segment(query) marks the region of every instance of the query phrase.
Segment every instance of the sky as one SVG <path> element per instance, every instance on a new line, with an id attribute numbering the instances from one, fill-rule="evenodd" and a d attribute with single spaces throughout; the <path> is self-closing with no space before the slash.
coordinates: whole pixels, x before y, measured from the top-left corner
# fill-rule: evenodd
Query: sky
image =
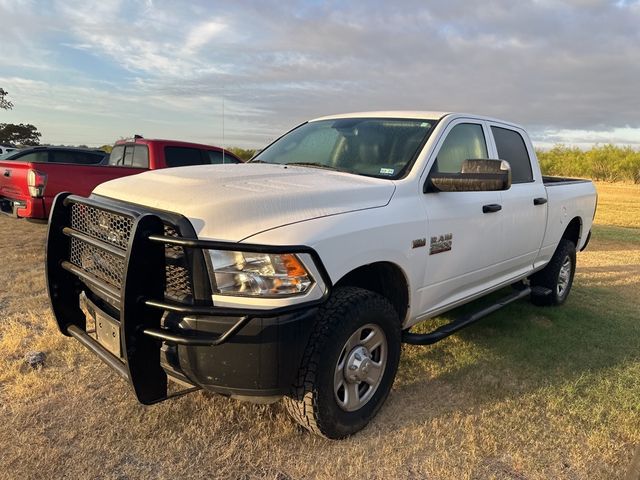
<path id="1" fill-rule="evenodd" d="M 519 123 L 528 129 L 536 145 L 543 148 L 559 143 L 589 147 L 593 143 L 629 144 L 640 148 L 640 0 L 574 0 L 396 1 L 237 1 L 0 0 L 0 84 L 16 107 L 10 111 L 0 110 L 0 122 L 33 123 L 42 134 L 41 142 L 97 146 L 139 133 L 149 138 L 166 138 L 258 149 L 305 120 L 329 114 L 373 110 L 427 110 L 458 111 L 488 115 Z"/>

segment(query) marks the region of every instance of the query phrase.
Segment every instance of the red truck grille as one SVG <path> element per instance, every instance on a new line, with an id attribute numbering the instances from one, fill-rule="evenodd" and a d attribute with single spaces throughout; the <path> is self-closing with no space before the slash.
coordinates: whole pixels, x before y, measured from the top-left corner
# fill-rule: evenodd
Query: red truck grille
<path id="1" fill-rule="evenodd" d="M 69 261 L 73 264 L 117 289 L 121 289 L 124 277 L 125 263 L 124 257 L 129 241 L 134 222 L 133 218 L 81 204 L 72 204 L 71 209 L 71 228 L 79 232 L 97 239 L 109 244 L 122 252 L 120 256 L 85 242 L 77 238 L 72 238 Z M 166 267 L 165 272 L 165 297 L 181 301 L 188 300 L 192 295 L 192 286 L 187 264 L 187 259 L 183 247 L 167 245 L 165 249 Z M 175 237 L 180 236 L 173 226 L 165 224 L 164 229 L 165 235 Z"/>

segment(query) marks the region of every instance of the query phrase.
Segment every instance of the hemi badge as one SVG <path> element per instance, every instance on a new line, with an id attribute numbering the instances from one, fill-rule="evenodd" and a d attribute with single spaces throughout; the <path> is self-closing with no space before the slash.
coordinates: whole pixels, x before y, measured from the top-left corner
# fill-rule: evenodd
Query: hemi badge
<path id="1" fill-rule="evenodd" d="M 421 239 L 416 239 L 412 241 L 412 248 L 418 248 L 426 246 L 426 238 L 419 238 Z"/>

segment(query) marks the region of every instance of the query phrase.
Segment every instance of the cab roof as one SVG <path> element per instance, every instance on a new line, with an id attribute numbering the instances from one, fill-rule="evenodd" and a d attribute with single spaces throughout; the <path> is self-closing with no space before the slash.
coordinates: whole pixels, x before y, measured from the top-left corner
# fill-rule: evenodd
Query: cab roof
<path id="1" fill-rule="evenodd" d="M 515 123 L 483 115 L 472 114 L 460 112 L 430 111 L 405 111 L 399 110 L 397 111 L 369 111 L 339 114 L 319 117 L 309 121 L 311 122 L 325 120 L 352 118 L 385 118 L 408 119 L 440 120 L 446 117 L 453 119 L 461 117 L 504 124 L 510 126 L 519 128 L 524 130 L 523 127 Z"/>
<path id="2" fill-rule="evenodd" d="M 134 143 L 150 145 L 155 144 L 178 146 L 210 149 L 222 151 L 222 148 L 214 145 L 190 142 L 167 139 L 157 139 L 145 138 L 140 136 L 136 136 L 132 138 L 116 140 L 115 145 L 122 145 Z"/>
<path id="3" fill-rule="evenodd" d="M 332 119 L 369 117 L 374 118 L 401 118 L 424 119 L 438 120 L 447 115 L 451 114 L 453 112 L 427 111 L 367 111 L 363 112 L 359 112 L 339 114 L 319 117 L 309 121 L 329 120 Z"/>

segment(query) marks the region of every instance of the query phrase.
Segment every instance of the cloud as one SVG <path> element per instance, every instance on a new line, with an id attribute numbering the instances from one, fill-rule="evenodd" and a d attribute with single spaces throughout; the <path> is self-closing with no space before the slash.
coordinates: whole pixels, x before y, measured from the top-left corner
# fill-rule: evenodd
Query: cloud
<path id="1" fill-rule="evenodd" d="M 103 97 L 123 106 L 133 97 L 137 106 L 173 112 L 175 121 L 188 126 L 190 118 L 218 117 L 224 95 L 229 134 L 259 142 L 272 137 L 303 120 L 320 115 L 353 110 L 399 109 L 452 110 L 486 114 L 520 122 L 547 139 L 550 131 L 569 139 L 571 130 L 588 137 L 593 131 L 631 130 L 619 139 L 640 138 L 640 97 L 636 81 L 640 76 L 640 1 L 579 0 L 514 2 L 503 0 L 475 3 L 457 0 L 427 4 L 421 1 L 344 3 L 282 0 L 278 2 L 241 0 L 231 3 L 149 1 L 144 3 L 122 0 L 53 0 L 40 5 L 26 2 L 18 9 L 0 0 L 0 14 L 10 30 L 0 32 L 0 66 L 17 70 L 18 76 L 48 83 L 75 109 L 89 107 L 92 95 L 101 110 Z M 88 69 L 82 61 L 62 56 L 63 44 L 94 58 L 101 68 Z M 39 74 L 35 66 L 78 72 L 72 76 Z M 80 108 L 64 91 L 87 98 Z M 29 21 L 29 34 L 11 25 Z"/>
<path id="2" fill-rule="evenodd" d="M 185 45 L 185 50 L 188 52 L 195 52 L 204 46 L 221 33 L 225 31 L 226 25 L 219 21 L 215 20 L 211 20 L 204 23 L 199 24 L 190 31 L 187 37 Z"/>

